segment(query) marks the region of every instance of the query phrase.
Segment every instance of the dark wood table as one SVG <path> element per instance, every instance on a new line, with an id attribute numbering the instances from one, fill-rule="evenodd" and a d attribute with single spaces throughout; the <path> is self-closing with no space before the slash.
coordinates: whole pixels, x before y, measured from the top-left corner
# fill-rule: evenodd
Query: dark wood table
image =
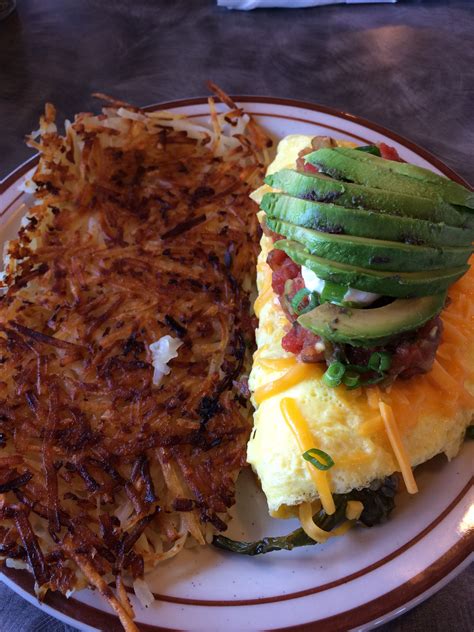
<path id="1" fill-rule="evenodd" d="M 340 5 L 301 10 L 264 10 L 249 12 L 232 12 L 218 8 L 212 0 L 18 0 L 18 10 L 0 24 L 0 179 L 32 153 L 23 143 L 24 135 L 35 128 L 44 103 L 49 100 L 57 106 L 60 118 L 72 116 L 76 112 L 98 108 L 90 94 L 98 90 L 140 105 L 206 94 L 205 82 L 210 78 L 232 94 L 267 95 L 311 101 L 357 114 L 398 132 L 431 151 L 467 180 L 474 183 L 474 0 L 408 1 L 393 5 Z M 379 629 L 384 631 L 467 632 L 474 628 L 473 598 L 473 572 L 470 568 L 432 598 L 409 613 Z M 0 632 L 69 631 L 73 629 L 44 615 L 0 584 Z"/>

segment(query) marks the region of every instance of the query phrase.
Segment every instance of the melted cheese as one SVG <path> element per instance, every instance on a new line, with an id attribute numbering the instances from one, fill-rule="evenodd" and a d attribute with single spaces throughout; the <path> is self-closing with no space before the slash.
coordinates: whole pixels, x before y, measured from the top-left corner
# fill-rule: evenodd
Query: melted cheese
<path id="1" fill-rule="evenodd" d="M 277 379 L 269 382 L 261 386 L 255 390 L 254 397 L 256 403 L 261 404 L 265 399 L 281 393 L 298 384 L 306 380 L 320 375 L 321 369 L 318 365 L 314 364 L 297 363 L 294 367 L 290 368 L 284 375 Z"/>
<path id="2" fill-rule="evenodd" d="M 271 286 L 268 286 L 263 292 L 259 294 L 254 304 L 254 310 L 255 314 L 259 319 L 262 307 L 270 300 L 274 297 L 274 294 Z"/>
<path id="3" fill-rule="evenodd" d="M 337 456 L 337 468 L 342 468 L 340 467 L 347 468 L 356 467 L 364 464 L 371 460 L 370 454 L 361 451 L 357 451 L 357 452 L 346 454 L 343 456 Z"/>
<path id="4" fill-rule="evenodd" d="M 270 358 L 260 357 L 257 362 L 263 367 L 270 370 L 274 371 L 278 371 L 293 368 L 297 363 L 297 359 L 295 356 L 280 358 Z"/>
<path id="5" fill-rule="evenodd" d="M 368 437 L 379 432 L 383 431 L 384 427 L 384 423 L 379 414 L 376 415 L 376 416 L 369 419 L 361 424 L 358 429 L 358 433 L 362 436 Z"/>
<path id="6" fill-rule="evenodd" d="M 428 373 L 406 380 L 397 380 L 393 385 L 390 394 L 383 398 L 391 406 L 398 420 L 412 420 L 408 425 L 415 426 L 418 419 L 424 416 L 441 414 L 451 418 L 456 416 L 460 409 L 471 409 L 474 405 L 473 387 L 474 381 L 474 365 L 472 359 L 474 355 L 473 333 L 474 329 L 474 273 L 472 269 L 449 289 L 450 303 L 441 314 L 444 328 L 442 338 L 432 370 Z M 470 264 L 474 263 L 471 257 Z"/>
<path id="7" fill-rule="evenodd" d="M 268 350 L 269 346 L 269 344 L 263 344 L 255 351 L 253 355 L 253 359 L 254 363 L 257 362 L 260 357 L 264 352 Z"/>
<path id="8" fill-rule="evenodd" d="M 350 500 L 347 503 L 345 515 L 348 520 L 358 520 L 364 508 L 363 502 Z"/>
<path id="9" fill-rule="evenodd" d="M 307 423 L 300 410 L 295 400 L 291 398 L 283 398 L 280 403 L 280 408 L 286 423 L 290 429 L 298 445 L 301 455 L 308 450 L 316 447 L 314 440 Z M 319 470 L 310 463 L 305 461 L 309 473 L 314 483 L 323 507 L 327 514 L 332 515 L 335 511 L 335 504 L 330 489 L 327 471 Z"/>

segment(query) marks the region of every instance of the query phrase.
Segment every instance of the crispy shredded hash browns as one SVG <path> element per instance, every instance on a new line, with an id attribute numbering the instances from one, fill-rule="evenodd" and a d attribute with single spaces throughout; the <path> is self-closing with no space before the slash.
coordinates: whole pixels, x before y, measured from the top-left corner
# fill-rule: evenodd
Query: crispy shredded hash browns
<path id="1" fill-rule="evenodd" d="M 127 630 L 136 630 L 123 578 L 134 580 L 135 590 L 145 601 L 150 593 L 141 577 L 161 560 L 174 556 L 188 539 L 204 545 L 212 532 L 226 529 L 227 510 L 233 504 L 235 479 L 245 460 L 245 448 L 252 422 L 242 388 L 254 342 L 250 305 L 258 247 L 257 207 L 247 196 L 261 181 L 271 141 L 249 116 L 213 86 L 229 109 L 221 115 L 209 98 L 211 121 L 209 129 L 183 117 L 161 111 L 147 112 L 109 98 L 100 115 L 80 113 L 62 136 L 57 133 L 54 108 L 48 104 L 39 130 L 28 142 L 42 153 L 34 177 L 36 201 L 24 221 L 17 240 L 8 245 L 4 293 L 0 300 L 0 553 L 10 566 L 27 566 L 33 572 L 40 597 L 49 589 L 66 593 L 89 584 L 106 597 Z M 162 381 L 155 385 L 150 345 L 168 335 L 183 342 Z"/>

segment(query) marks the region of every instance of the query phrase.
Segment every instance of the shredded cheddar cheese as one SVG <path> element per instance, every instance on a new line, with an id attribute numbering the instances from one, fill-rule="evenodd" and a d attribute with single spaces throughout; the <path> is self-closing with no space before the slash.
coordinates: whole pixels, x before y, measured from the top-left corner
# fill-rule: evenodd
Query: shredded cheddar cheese
<path id="1" fill-rule="evenodd" d="M 466 400 L 466 403 L 470 404 L 474 403 L 474 398 L 465 388 L 463 383 L 461 383 L 453 377 L 453 374 L 448 372 L 442 365 L 439 360 L 435 360 L 431 371 L 429 374 L 429 379 L 435 382 L 436 386 L 444 391 L 448 390 L 449 392 L 454 393 L 462 400 Z"/>
<path id="2" fill-rule="evenodd" d="M 387 436 L 397 459 L 408 489 L 416 490 L 410 463 L 401 439 L 401 434 L 409 432 L 411 428 L 415 427 L 420 417 L 430 416 L 437 417 L 441 416 L 454 417 L 461 408 L 474 406 L 474 396 L 466 384 L 474 382 L 474 365 L 471 359 L 474 355 L 473 335 L 474 331 L 474 275 L 472 269 L 448 290 L 451 302 L 442 312 L 443 330 L 442 339 L 431 371 L 408 380 L 396 380 L 389 391 L 384 391 L 382 406 L 380 392 L 377 388 L 365 388 L 368 410 L 380 412 L 381 418 L 378 420 L 372 417 L 361 424 L 357 430 L 360 435 L 373 437 L 382 433 Z M 474 259 L 469 262 L 474 265 Z"/>
<path id="3" fill-rule="evenodd" d="M 417 493 L 418 489 L 414 478 L 409 458 L 402 440 L 393 412 L 392 408 L 380 398 L 379 405 L 380 411 L 390 443 L 392 447 L 400 467 L 401 472 L 408 492 L 412 494 Z"/>
<path id="4" fill-rule="evenodd" d="M 314 440 L 307 423 L 300 410 L 295 400 L 291 398 L 283 398 L 280 403 L 280 408 L 286 423 L 290 429 L 298 444 L 301 455 L 312 448 L 316 447 L 314 444 Z M 306 462 L 306 466 L 311 477 L 315 485 L 323 507 L 327 514 L 332 515 L 335 511 L 335 504 L 330 489 L 328 475 L 327 471 L 319 470 L 308 462 Z"/>
<path id="5" fill-rule="evenodd" d="M 306 534 L 313 540 L 318 543 L 323 544 L 330 538 L 343 535 L 353 527 L 356 523 L 356 519 L 350 519 L 331 531 L 326 531 L 317 526 L 314 522 L 313 517 L 313 512 L 311 503 L 302 503 L 299 507 L 299 519 L 302 527 Z M 351 502 L 358 502 L 356 501 L 348 501 Z M 357 503 L 361 505 L 363 503 Z"/>
<path id="6" fill-rule="evenodd" d="M 294 367 L 297 363 L 297 359 L 296 356 L 292 356 L 285 358 L 264 358 L 262 357 L 258 359 L 258 363 L 263 367 L 268 369 L 277 371 Z"/>
<path id="7" fill-rule="evenodd" d="M 374 409 L 378 409 L 379 404 L 379 400 L 377 395 L 377 391 L 378 390 L 370 388 L 366 390 L 368 404 L 370 408 Z"/>
<path id="8" fill-rule="evenodd" d="M 303 503 L 298 507 L 299 515 L 299 519 L 302 527 L 305 532 L 311 539 L 320 544 L 325 543 L 330 536 L 330 532 L 323 530 L 314 523 L 313 516 L 312 503 Z"/>
<path id="9" fill-rule="evenodd" d="M 381 418 L 379 413 L 378 415 L 367 420 L 360 425 L 358 429 L 358 432 L 360 435 L 368 437 L 383 430 L 384 428 L 383 420 Z"/>
<path id="10" fill-rule="evenodd" d="M 348 520 L 358 520 L 364 508 L 363 502 L 350 500 L 347 503 L 345 515 Z"/>
<path id="11" fill-rule="evenodd" d="M 347 520 L 347 521 L 335 529 L 330 532 L 330 536 L 333 537 L 341 536 L 348 532 L 356 523 L 356 520 Z"/>
<path id="12" fill-rule="evenodd" d="M 255 390 L 254 397 L 255 401 L 258 405 L 266 399 L 282 392 L 303 381 L 319 375 L 323 372 L 318 364 L 302 363 L 297 363 L 294 367 L 290 368 L 283 376 L 260 387 Z"/>

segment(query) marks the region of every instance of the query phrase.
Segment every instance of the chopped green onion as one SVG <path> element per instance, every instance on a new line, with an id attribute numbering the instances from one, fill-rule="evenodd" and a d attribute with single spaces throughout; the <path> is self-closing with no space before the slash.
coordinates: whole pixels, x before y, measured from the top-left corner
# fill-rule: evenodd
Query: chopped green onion
<path id="1" fill-rule="evenodd" d="M 348 287 L 343 285 L 327 281 L 325 281 L 324 286 L 321 292 L 320 297 L 321 303 L 328 302 L 338 304 L 342 304 L 344 301 L 344 297 L 347 293 Z"/>
<path id="2" fill-rule="evenodd" d="M 358 373 L 365 373 L 370 371 L 371 369 L 370 370 L 367 366 L 361 365 L 351 364 L 347 364 L 346 366 L 346 370 L 349 370 L 354 371 Z"/>
<path id="3" fill-rule="evenodd" d="M 361 385 L 372 385 L 377 384 L 383 381 L 387 376 L 384 374 L 380 374 L 376 376 L 363 381 Z"/>
<path id="4" fill-rule="evenodd" d="M 314 292 L 310 294 L 309 299 L 308 305 L 299 312 L 300 315 L 308 312 L 312 310 L 319 305 L 319 301 L 317 296 Z"/>
<path id="5" fill-rule="evenodd" d="M 312 310 L 318 305 L 318 300 L 316 295 L 305 288 L 299 290 L 291 300 L 291 306 L 294 312 L 298 315 L 300 315 Z M 303 299 L 308 296 L 309 300 L 308 305 L 300 310 L 300 305 Z"/>
<path id="6" fill-rule="evenodd" d="M 360 386 L 361 384 L 361 380 L 359 375 L 353 375 L 349 374 L 346 372 L 343 377 L 342 379 L 342 383 L 350 390 L 354 389 Z"/>
<path id="7" fill-rule="evenodd" d="M 322 377 L 323 382 L 328 386 L 333 387 L 339 386 L 342 382 L 348 390 L 351 390 L 363 386 L 376 384 L 386 379 L 386 371 L 390 368 L 392 359 L 390 354 L 386 352 L 373 352 L 370 358 L 367 366 L 352 364 L 345 364 L 342 362 L 335 362 L 330 365 Z M 362 375 L 372 371 L 378 374 L 363 380 Z"/>
<path id="8" fill-rule="evenodd" d="M 368 145 L 364 146 L 356 147 L 356 150 L 362 151 L 368 153 L 381 157 L 381 153 L 379 148 L 375 145 Z"/>
<path id="9" fill-rule="evenodd" d="M 333 387 L 340 385 L 343 377 L 345 373 L 346 369 L 345 365 L 341 362 L 333 362 L 328 368 L 322 377 L 323 382 L 328 386 Z"/>
<path id="10" fill-rule="evenodd" d="M 291 306 L 295 313 L 297 314 L 299 313 L 298 308 L 299 310 L 299 306 L 304 298 L 310 294 L 310 291 L 305 288 L 303 288 L 298 291 L 291 300 Z"/>
<path id="11" fill-rule="evenodd" d="M 391 364 L 391 355 L 386 352 L 374 352 L 370 357 L 368 364 L 369 369 L 379 372 L 385 372 L 390 368 Z"/>
<path id="12" fill-rule="evenodd" d="M 305 460 L 309 462 L 315 467 L 320 470 L 324 471 L 329 469 L 334 466 L 334 461 L 328 454 L 321 450 L 314 448 L 312 448 L 304 452 L 302 456 Z"/>

